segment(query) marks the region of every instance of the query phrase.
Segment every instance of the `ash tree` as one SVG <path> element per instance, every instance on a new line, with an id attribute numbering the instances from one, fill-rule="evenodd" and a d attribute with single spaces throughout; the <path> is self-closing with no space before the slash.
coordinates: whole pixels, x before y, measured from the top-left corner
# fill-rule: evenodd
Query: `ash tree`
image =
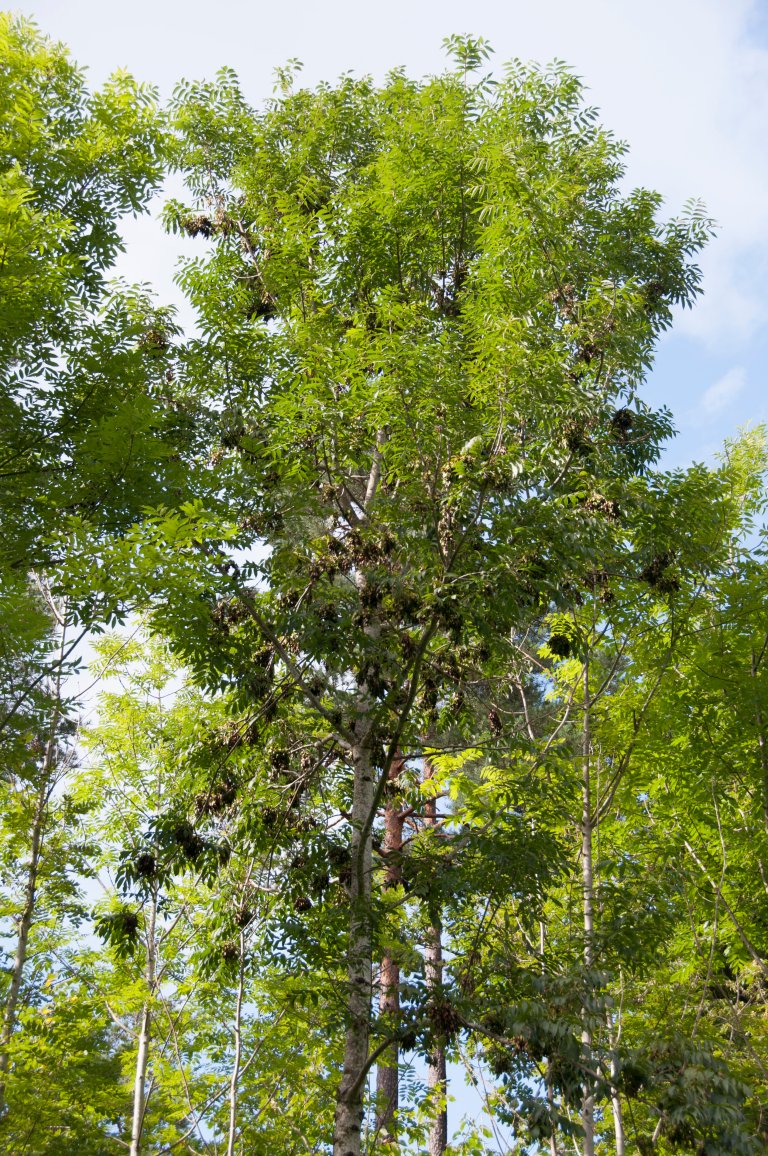
<path id="1" fill-rule="evenodd" d="M 454 38 L 448 46 L 455 63 L 444 75 L 417 82 L 393 71 L 382 85 L 351 77 L 312 90 L 296 88 L 290 69 L 280 74 L 278 95 L 261 110 L 249 108 L 231 71 L 210 83 L 182 84 L 175 97 L 176 163 L 187 181 L 191 202 L 167 207 L 168 225 L 201 241 L 200 256 L 186 263 L 180 280 L 199 313 L 201 334 L 183 353 L 185 384 L 216 430 L 208 495 L 178 515 L 163 511 L 70 576 L 71 583 L 121 582 L 152 605 L 153 621 L 208 687 L 232 690 L 269 745 L 271 730 L 293 724 L 312 734 L 320 756 L 302 770 L 308 785 L 333 781 L 349 854 L 344 996 L 344 1062 L 338 1086 L 333 1148 L 336 1156 L 360 1153 L 366 1075 L 387 1041 L 374 1021 L 372 968 L 381 918 L 379 862 L 371 839 L 395 760 L 418 760 L 437 735 L 461 730 L 468 690 L 489 666 L 501 670 L 510 655 L 510 635 L 552 605 L 567 604 L 572 577 L 593 569 L 643 496 L 643 476 L 670 427 L 668 415 L 652 413 L 638 395 L 657 338 L 676 304 L 692 302 L 699 276 L 692 260 L 709 227 L 696 205 L 680 219 L 661 224 L 657 194 L 621 191 L 623 147 L 601 128 L 570 71 L 510 64 L 496 78 L 482 74 L 485 43 Z"/>

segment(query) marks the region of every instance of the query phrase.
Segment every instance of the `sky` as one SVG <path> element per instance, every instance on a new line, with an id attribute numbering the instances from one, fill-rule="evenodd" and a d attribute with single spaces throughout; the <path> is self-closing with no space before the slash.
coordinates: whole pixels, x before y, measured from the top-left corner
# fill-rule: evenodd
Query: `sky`
<path id="1" fill-rule="evenodd" d="M 489 39 L 498 64 L 512 58 L 566 61 L 584 80 L 605 125 L 630 144 L 627 183 L 658 189 L 665 196 L 665 213 L 675 216 L 688 198 L 702 198 L 719 229 L 701 260 L 705 292 L 693 310 L 682 312 L 662 342 L 644 394 L 649 402 L 671 408 L 679 433 L 663 459 L 669 468 L 710 458 L 743 425 L 767 420 L 768 301 L 764 283 L 768 274 L 768 0 L 560 0 L 402 0 L 373 4 L 365 0 L 218 0 L 204 4 L 197 0 L 31 0 L 17 10 L 34 19 L 44 32 L 67 43 L 94 87 L 121 66 L 169 96 L 178 80 L 210 77 L 225 64 L 238 72 L 246 97 L 255 105 L 272 95 L 275 68 L 296 57 L 303 62 L 303 81 L 332 80 L 345 71 L 380 76 L 399 64 L 416 76 L 444 68 L 443 38 L 458 31 Z M 164 301 L 182 301 L 172 276 L 183 241 L 165 236 L 155 218 L 145 218 L 125 225 L 127 251 L 119 269 L 128 279 L 151 282 Z"/>

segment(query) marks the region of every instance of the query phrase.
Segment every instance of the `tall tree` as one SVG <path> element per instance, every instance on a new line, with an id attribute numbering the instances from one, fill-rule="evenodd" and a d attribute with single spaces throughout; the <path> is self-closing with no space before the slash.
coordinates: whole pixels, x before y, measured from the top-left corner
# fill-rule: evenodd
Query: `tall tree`
<path id="1" fill-rule="evenodd" d="M 347 818 L 351 871 L 346 956 L 346 1051 L 338 1095 L 334 1150 L 337 1156 L 359 1153 L 368 1067 L 376 900 L 372 892 L 372 831 L 395 757 L 418 749 L 438 701 L 447 707 L 467 679 L 473 646 L 499 647 L 541 597 L 557 599 L 574 569 L 594 563 L 622 505 L 633 503 L 630 479 L 652 460 L 668 419 L 649 412 L 637 395 L 656 337 L 675 302 L 691 302 L 698 275 L 689 258 L 707 234 L 707 223 L 695 207 L 682 221 L 659 225 L 655 194 L 620 194 L 621 147 L 599 127 L 571 73 L 510 67 L 496 83 L 471 77 L 487 53 L 482 42 L 457 39 L 450 44 L 459 68 L 422 84 L 395 72 L 380 89 L 367 80 L 293 92 L 287 73 L 280 96 L 261 113 L 248 108 L 230 71 L 212 84 L 181 85 L 176 97 L 177 159 L 197 203 L 168 207 L 171 227 L 214 242 L 209 255 L 189 264 L 181 280 L 199 311 L 204 337 L 194 348 L 203 389 L 220 413 L 219 485 L 225 494 L 229 539 L 251 555 L 245 565 L 227 559 L 221 529 L 198 554 L 205 569 L 194 604 L 159 598 L 153 621 L 174 635 L 187 661 L 217 678 L 243 682 L 259 653 L 270 654 L 284 701 L 302 702 L 335 754 L 336 772 L 348 776 Z M 211 657 L 204 589 L 214 587 L 243 609 L 237 655 Z M 188 556 L 205 531 L 190 528 L 184 548 Z"/>

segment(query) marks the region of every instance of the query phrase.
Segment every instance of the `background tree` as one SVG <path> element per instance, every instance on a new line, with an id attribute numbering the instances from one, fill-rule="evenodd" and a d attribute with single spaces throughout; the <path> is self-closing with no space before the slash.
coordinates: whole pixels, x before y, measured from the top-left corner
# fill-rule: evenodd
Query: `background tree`
<path id="1" fill-rule="evenodd" d="M 124 1141 L 137 1153 L 160 1147 L 233 1153 L 246 1142 L 258 1151 L 305 1152 L 330 1126 L 327 1064 L 334 1051 L 328 1034 L 322 982 L 296 976 L 302 953 L 296 925 L 301 882 L 287 877 L 310 867 L 290 833 L 279 829 L 295 820 L 283 784 L 265 785 L 276 803 L 265 825 L 259 798 L 238 806 L 238 793 L 264 765 L 249 719 L 236 721 L 230 704 L 201 695 L 170 662 L 162 645 L 116 637 L 103 641 L 100 658 L 120 680 L 119 688 L 102 695 L 98 724 L 89 737 L 91 752 L 81 789 L 100 800 L 96 821 L 107 897 L 96 909 L 96 929 L 111 948 L 112 966 L 99 968 L 105 1009 L 120 1024 L 125 1038 L 124 1083 L 131 1089 Z"/>

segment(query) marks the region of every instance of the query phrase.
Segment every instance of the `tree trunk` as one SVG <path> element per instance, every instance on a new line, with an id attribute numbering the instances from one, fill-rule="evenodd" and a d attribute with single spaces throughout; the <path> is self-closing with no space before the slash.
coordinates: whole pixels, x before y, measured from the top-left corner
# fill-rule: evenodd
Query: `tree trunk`
<path id="1" fill-rule="evenodd" d="M 234 1156 L 236 1133 L 238 1098 L 238 1090 L 242 1053 L 242 1008 L 244 991 L 245 939 L 244 931 L 240 930 L 240 950 L 238 983 L 233 1031 L 235 1046 L 233 1065 L 230 1082 L 229 1105 L 229 1124 L 227 1148 L 227 1156 Z"/>
<path id="2" fill-rule="evenodd" d="M 354 778 L 350 844 L 351 858 L 350 903 L 346 1004 L 347 1024 L 342 1076 L 337 1094 L 334 1128 L 333 1156 L 360 1156 L 364 1091 L 368 1066 L 369 1031 L 372 987 L 372 934 L 370 908 L 371 880 L 371 824 L 375 787 L 368 738 L 368 722 L 360 720 L 357 729 L 363 732 L 359 742 L 351 751 Z"/>
<path id="3" fill-rule="evenodd" d="M 376 1131 L 382 1142 L 392 1144 L 397 1140 L 397 1113 L 399 1105 L 399 1045 L 394 1041 L 382 1054 L 377 1067 L 377 1108 Z M 384 1031 L 389 1031 L 389 1024 L 394 1028 L 399 1012 L 399 995 L 400 973 L 399 964 L 388 954 L 382 959 L 380 973 L 379 1013 L 385 1021 Z"/>
<path id="4" fill-rule="evenodd" d="M 448 1144 L 447 1095 L 447 1074 L 445 1040 L 439 1036 L 434 1036 L 428 1064 L 427 1080 L 431 1101 L 438 1106 L 431 1123 L 428 1144 L 428 1156 L 443 1156 Z M 433 996 L 438 1000 L 442 999 L 443 961 L 442 952 L 442 929 L 439 919 L 435 918 L 428 930 L 425 951 L 425 971 L 428 996 Z"/>
<path id="5" fill-rule="evenodd" d="M 2 1033 L 0 1037 L 0 1114 L 5 1110 L 5 1080 L 8 1072 L 10 1059 L 10 1044 L 16 1022 L 16 1015 L 27 954 L 29 935 L 35 913 L 38 873 L 44 830 L 46 809 L 49 792 L 48 775 L 44 774 L 37 795 L 31 833 L 30 859 L 28 865 L 23 908 L 19 919 L 17 940 L 11 974 L 11 980 L 3 1014 Z"/>
<path id="6" fill-rule="evenodd" d="M 397 1141 L 397 1113 L 399 1105 L 399 1045 L 394 1041 L 383 1054 L 377 1068 L 377 1110 L 376 1131 L 381 1140 L 392 1145 Z M 398 886 L 403 876 L 399 855 L 402 849 L 404 818 L 398 797 L 389 796 L 385 810 L 385 828 L 382 850 L 386 864 L 384 887 Z M 380 972 L 379 1013 L 386 1032 L 397 1029 L 400 1007 L 399 993 L 400 977 L 399 963 L 393 955 L 387 954 L 382 957 Z M 403 759 L 395 759 L 390 769 L 389 778 L 394 787 L 403 767 Z"/>
<path id="7" fill-rule="evenodd" d="M 132 1123 L 130 1147 L 130 1156 L 140 1156 L 142 1135 L 146 1108 L 146 1083 L 149 1055 L 151 1028 L 151 1002 L 154 992 L 156 968 L 156 947 L 155 936 L 157 912 L 157 891 L 156 886 L 152 891 L 147 932 L 145 977 L 148 991 L 141 1015 L 139 1028 L 137 1057 L 134 1081 Z"/>
<path id="8" fill-rule="evenodd" d="M 547 1103 L 551 1119 L 554 1120 L 554 1093 L 550 1067 L 551 1060 L 547 1059 L 546 1086 Z M 546 973 L 545 966 L 546 932 L 544 920 L 539 921 L 539 949 L 542 979 Z M 554 1127 L 549 1138 L 549 1144 L 550 1156 L 559 1156 L 557 1142 L 557 1138 Z"/>
<path id="9" fill-rule="evenodd" d="M 589 668 L 587 659 L 584 666 L 583 685 L 583 741 L 582 750 L 583 772 L 582 855 L 584 952 L 585 969 L 589 971 L 593 965 L 594 913 L 594 892 L 590 766 L 591 742 L 589 684 Z M 583 1156 L 594 1156 L 594 1098 L 591 1086 L 592 1048 L 592 1031 L 587 1019 L 589 1012 L 585 1007 L 584 1012 L 585 1021 L 582 1035 L 583 1057 L 587 1072 L 585 1079 L 582 1103 L 582 1124 L 584 1131 Z"/>
<path id="10" fill-rule="evenodd" d="M 612 1044 L 610 1072 L 611 1076 L 611 1096 L 615 1141 L 615 1156 L 625 1156 L 625 1143 L 622 1106 L 617 1084 L 619 1073 L 618 1054 Z"/>
<path id="11" fill-rule="evenodd" d="M 30 856 L 24 894 L 24 903 L 19 920 L 17 941 L 11 973 L 11 980 L 3 1011 L 2 1029 L 0 1033 L 0 1115 L 6 1110 L 5 1085 L 10 1062 L 10 1043 L 16 1024 L 18 1003 L 27 956 L 29 936 L 35 915 L 39 869 L 45 829 L 46 813 L 58 751 L 58 736 L 61 713 L 61 666 L 59 668 L 54 686 L 55 699 L 40 777 L 31 828 Z M 60 652 L 63 656 L 65 642 L 65 631 L 61 631 Z"/>
<path id="12" fill-rule="evenodd" d="M 551 1117 L 554 1117 L 554 1095 L 551 1077 L 548 1071 L 546 1080 L 547 1096 L 547 1102 Z M 556 1132 L 554 1126 L 549 1138 L 549 1146 L 550 1156 L 559 1156 Z"/>
<path id="13" fill-rule="evenodd" d="M 147 1067 L 148 1063 L 151 1017 L 149 1005 L 145 1003 L 141 1016 L 138 1040 L 138 1047 L 134 1081 L 132 1123 L 130 1147 L 130 1156 L 139 1156 L 146 1104 L 145 1095 Z"/>
<path id="14" fill-rule="evenodd" d="M 428 1143 L 428 1156 L 442 1156 L 448 1145 L 447 1096 L 447 1073 L 445 1041 L 438 1033 L 434 1035 L 428 1064 L 427 1081 L 431 1099 L 438 1109 L 431 1122 Z M 428 1000 L 442 1001 L 443 965 L 442 942 L 442 925 L 439 913 L 432 911 L 430 925 L 427 931 L 425 947 L 425 975 Z M 436 799 L 429 799 L 425 808 L 425 821 L 427 825 L 435 826 L 437 819 Z M 425 758 L 424 765 L 424 779 L 430 778 L 432 772 L 429 763 Z"/>
<path id="15" fill-rule="evenodd" d="M 756 695 L 756 701 L 755 718 L 757 734 L 759 760 L 761 773 L 761 786 L 764 828 L 768 833 L 768 753 L 766 742 L 765 720 L 760 704 L 760 698 Z M 759 668 L 757 656 L 752 649 L 750 673 L 753 680 L 757 679 Z"/>

